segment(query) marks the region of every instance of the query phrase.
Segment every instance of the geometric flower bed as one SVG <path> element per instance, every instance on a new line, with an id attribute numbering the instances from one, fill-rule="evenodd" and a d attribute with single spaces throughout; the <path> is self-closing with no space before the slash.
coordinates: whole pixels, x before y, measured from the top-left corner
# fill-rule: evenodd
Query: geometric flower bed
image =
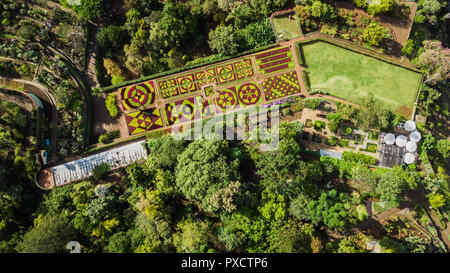
<path id="1" fill-rule="evenodd" d="M 152 81 L 143 82 L 135 85 L 125 87 L 120 90 L 122 109 L 127 110 L 136 108 L 147 105 L 153 104 L 155 101 L 156 93 Z"/>
<path id="2" fill-rule="evenodd" d="M 206 71 L 207 76 L 210 83 L 215 83 L 216 85 L 220 85 L 253 76 L 254 72 L 252 66 L 252 62 L 250 58 L 245 58 L 243 59 L 235 60 L 232 62 L 226 63 L 219 66 L 207 68 Z"/>
<path id="3" fill-rule="evenodd" d="M 234 110 L 239 108 L 257 104 L 262 102 L 262 97 L 260 89 L 255 83 L 250 82 L 246 83 L 232 87 L 227 88 L 220 91 L 218 98 L 215 99 L 215 104 L 218 111 L 224 112 Z"/>
<path id="4" fill-rule="evenodd" d="M 279 75 L 264 79 L 263 86 L 266 100 L 271 100 L 276 99 L 290 95 L 295 94 L 300 92 L 300 87 L 299 82 L 296 71 L 292 71 Z"/>
<path id="5" fill-rule="evenodd" d="M 202 96 L 197 96 L 184 99 L 166 104 L 164 110 L 164 114 L 166 125 L 170 126 L 171 125 L 206 117 L 212 115 L 213 111 L 211 106 L 208 100 L 204 100 Z"/>
<path id="6" fill-rule="evenodd" d="M 161 96 L 164 98 L 168 98 L 200 90 L 202 85 L 206 83 L 204 72 L 200 70 L 188 74 L 182 75 L 178 75 L 172 78 L 169 78 L 164 80 L 158 81 L 158 85 L 160 90 Z"/>
<path id="7" fill-rule="evenodd" d="M 153 109 L 148 109 L 144 111 L 137 111 L 130 113 L 125 114 L 125 117 L 128 128 L 130 135 L 133 135 L 147 131 L 148 131 L 163 127 L 163 126 L 159 109 L 155 108 L 151 108 Z"/>
<path id="8" fill-rule="evenodd" d="M 239 86 L 237 95 L 238 95 L 239 100 L 242 105 L 253 105 L 258 103 L 262 101 L 262 98 L 260 88 L 254 83 L 246 83 Z"/>
<path id="9" fill-rule="evenodd" d="M 292 54 L 289 49 L 289 45 L 285 47 L 279 48 L 272 50 L 268 51 L 255 55 L 257 61 L 257 65 L 259 70 L 262 74 L 266 74 L 274 72 L 278 72 L 286 69 L 293 68 L 295 65 L 292 58 Z"/>
<path id="10" fill-rule="evenodd" d="M 236 92 L 236 88 L 234 87 L 229 87 L 231 88 L 224 89 L 220 91 L 219 96 L 215 99 L 215 103 L 217 110 L 222 112 L 231 111 L 239 108 L 239 103 L 238 98 Z"/>

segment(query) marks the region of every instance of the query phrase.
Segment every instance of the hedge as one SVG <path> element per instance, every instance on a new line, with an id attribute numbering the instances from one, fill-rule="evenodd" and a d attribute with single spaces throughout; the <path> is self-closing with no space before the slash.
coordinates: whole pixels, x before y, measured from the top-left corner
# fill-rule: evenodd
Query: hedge
<path id="1" fill-rule="evenodd" d="M 107 87 L 101 88 L 101 92 L 106 92 L 122 87 L 134 84 L 153 79 L 158 78 L 177 73 L 193 69 L 231 59 L 236 58 L 258 52 L 266 50 L 280 45 L 278 43 L 274 43 L 268 45 L 249 50 L 242 52 L 230 57 L 226 56 L 219 58 L 215 58 L 215 57 L 210 60 L 206 59 L 209 57 L 201 58 L 208 61 L 198 63 L 188 66 L 186 66 L 166 71 L 151 75 L 142 77 L 131 81 L 126 81 L 116 85 L 112 85 Z M 196 61 L 194 60 L 189 63 L 193 63 Z M 211 55 L 214 56 L 216 55 Z"/>
<path id="2" fill-rule="evenodd" d="M 359 153 L 355 153 L 347 151 L 345 151 L 342 156 L 342 158 L 344 161 L 355 162 L 363 163 L 371 165 L 374 165 L 376 161 L 376 160 L 374 157 Z"/>

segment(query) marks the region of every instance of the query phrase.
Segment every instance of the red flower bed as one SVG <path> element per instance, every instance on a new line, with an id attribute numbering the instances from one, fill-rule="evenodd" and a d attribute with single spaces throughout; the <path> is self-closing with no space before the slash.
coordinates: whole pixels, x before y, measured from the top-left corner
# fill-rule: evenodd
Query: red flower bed
<path id="1" fill-rule="evenodd" d="M 254 56 L 256 57 L 254 58 L 258 59 L 274 55 L 281 53 L 287 52 L 289 49 L 289 47 L 286 47 L 282 48 L 275 50 L 267 52 L 262 53 Z"/>
<path id="2" fill-rule="evenodd" d="M 265 58 L 260 61 L 261 63 L 265 63 L 276 60 L 281 59 L 287 57 L 287 53 L 285 53 L 275 56 Z"/>
<path id="3" fill-rule="evenodd" d="M 274 67 L 269 68 L 264 71 L 265 73 L 269 73 L 279 70 L 287 69 L 289 66 L 289 64 L 285 64 L 280 66 Z"/>
<path id="4" fill-rule="evenodd" d="M 287 63 L 291 61 L 291 59 L 289 58 L 284 58 L 286 59 L 279 60 L 272 62 L 264 64 L 260 66 L 260 69 L 263 69 L 274 66 L 281 64 Z"/>

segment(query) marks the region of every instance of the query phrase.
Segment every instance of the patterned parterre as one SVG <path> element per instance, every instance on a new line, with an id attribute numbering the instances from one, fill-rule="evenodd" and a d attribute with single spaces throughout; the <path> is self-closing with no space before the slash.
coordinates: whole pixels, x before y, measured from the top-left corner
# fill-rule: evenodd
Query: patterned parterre
<path id="1" fill-rule="evenodd" d="M 254 73 L 251 58 L 243 58 L 245 59 L 236 60 L 232 62 L 226 63 L 219 66 L 206 68 L 206 74 L 210 83 L 214 83 L 217 85 L 222 85 L 231 82 L 243 79 L 254 75 Z"/>
<path id="2" fill-rule="evenodd" d="M 283 47 L 263 52 L 255 55 L 255 57 L 259 71 L 263 74 L 267 74 L 287 69 L 295 67 L 292 56 L 292 52 L 289 50 L 289 46 L 285 46 L 287 47 Z"/>
<path id="3" fill-rule="evenodd" d="M 130 113 L 125 114 L 125 118 L 128 128 L 130 135 L 133 135 L 148 131 L 157 129 L 163 127 L 163 123 L 161 117 L 159 109 L 155 108 L 151 108 L 144 111 L 137 111 Z"/>
<path id="4" fill-rule="evenodd" d="M 156 98 L 156 94 L 154 86 L 152 81 L 143 82 L 138 84 L 125 87 L 119 90 L 121 98 L 121 104 L 123 110 L 128 110 L 144 106 L 150 105 L 154 103 Z"/>
<path id="5" fill-rule="evenodd" d="M 263 88 L 266 100 L 271 100 L 276 99 L 290 95 L 300 93 L 300 86 L 298 78 L 296 71 L 292 71 L 279 75 L 270 77 L 265 79 L 263 83 Z"/>
<path id="6" fill-rule="evenodd" d="M 174 102 L 169 103 L 165 105 L 164 112 L 165 121 L 168 126 L 180 123 L 210 116 L 214 113 L 212 108 L 208 100 L 204 100 L 202 96 L 197 96 L 195 97 L 188 98 Z"/>
<path id="7" fill-rule="evenodd" d="M 158 81 L 158 85 L 162 98 L 169 98 L 178 96 L 183 94 L 195 92 L 200 90 L 202 85 L 204 85 L 206 82 L 205 76 L 203 71 L 196 71 L 189 74 L 182 75 L 178 75 L 174 77 L 165 79 Z"/>
<path id="8" fill-rule="evenodd" d="M 221 90 L 218 96 L 215 100 L 215 104 L 218 111 L 224 112 L 233 110 L 248 106 L 257 104 L 262 102 L 262 98 L 260 88 L 254 83 L 250 82 Z"/>

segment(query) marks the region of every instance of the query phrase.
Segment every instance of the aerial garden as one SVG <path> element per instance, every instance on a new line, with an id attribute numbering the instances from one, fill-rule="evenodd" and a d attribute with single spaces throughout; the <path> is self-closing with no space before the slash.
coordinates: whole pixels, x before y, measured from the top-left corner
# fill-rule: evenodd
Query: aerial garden
<path id="1" fill-rule="evenodd" d="M 121 108 L 125 116 L 123 120 L 127 125 L 129 134 L 133 135 L 203 118 L 251 106 L 278 100 L 291 95 L 300 94 L 300 85 L 296 70 L 292 70 L 294 66 L 293 54 L 288 46 L 283 46 L 217 64 L 195 69 L 187 72 L 183 72 L 120 88 L 117 93 L 120 98 Z M 130 111 L 137 108 L 141 111 Z M 261 75 L 262 79 L 258 79 L 257 75 Z"/>

